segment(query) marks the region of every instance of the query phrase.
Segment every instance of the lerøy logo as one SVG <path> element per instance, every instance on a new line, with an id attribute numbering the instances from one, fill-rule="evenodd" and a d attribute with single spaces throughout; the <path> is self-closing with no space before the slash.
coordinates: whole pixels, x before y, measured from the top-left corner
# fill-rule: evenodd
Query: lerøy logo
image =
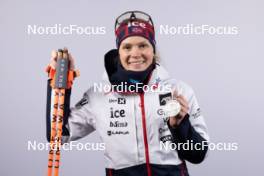
<path id="1" fill-rule="evenodd" d="M 117 99 L 111 99 L 110 97 L 109 102 L 109 103 L 113 103 L 117 102 Z"/>
<path id="2" fill-rule="evenodd" d="M 112 99 L 110 97 L 109 102 L 110 103 L 116 103 L 117 101 L 117 104 L 126 104 L 126 100 L 127 99 L 123 98 Z"/>

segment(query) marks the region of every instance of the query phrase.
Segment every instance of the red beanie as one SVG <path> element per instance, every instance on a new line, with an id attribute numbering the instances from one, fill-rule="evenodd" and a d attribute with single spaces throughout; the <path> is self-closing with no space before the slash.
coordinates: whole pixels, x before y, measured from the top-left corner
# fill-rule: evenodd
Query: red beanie
<path id="1" fill-rule="evenodd" d="M 142 19 L 139 19 L 135 17 L 134 18 L 130 18 L 123 21 L 122 21 L 120 25 L 115 29 L 116 41 L 117 48 L 119 48 L 122 41 L 128 37 L 133 36 L 140 36 L 146 38 L 152 45 L 155 51 L 155 37 L 154 26 L 150 23 Z"/>

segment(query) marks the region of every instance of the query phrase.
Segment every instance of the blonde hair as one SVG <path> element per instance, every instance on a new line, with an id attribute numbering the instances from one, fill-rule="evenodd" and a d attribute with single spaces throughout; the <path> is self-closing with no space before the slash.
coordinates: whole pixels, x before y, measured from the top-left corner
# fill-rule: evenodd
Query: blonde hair
<path id="1" fill-rule="evenodd" d="M 154 58 L 153 56 L 155 63 L 160 63 L 161 58 L 160 60 L 160 54 L 157 49 L 156 47 L 155 51 Z"/>

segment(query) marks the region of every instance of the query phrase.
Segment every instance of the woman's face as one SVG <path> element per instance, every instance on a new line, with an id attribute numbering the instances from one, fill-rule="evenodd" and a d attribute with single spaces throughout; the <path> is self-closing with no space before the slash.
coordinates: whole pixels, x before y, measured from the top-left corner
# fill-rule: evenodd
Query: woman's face
<path id="1" fill-rule="evenodd" d="M 119 48 L 119 54 L 121 63 L 124 68 L 124 69 L 132 71 L 143 71 L 145 70 L 152 64 L 154 56 L 154 50 L 151 44 L 148 40 L 143 37 L 137 36 L 132 36 L 123 40 Z"/>

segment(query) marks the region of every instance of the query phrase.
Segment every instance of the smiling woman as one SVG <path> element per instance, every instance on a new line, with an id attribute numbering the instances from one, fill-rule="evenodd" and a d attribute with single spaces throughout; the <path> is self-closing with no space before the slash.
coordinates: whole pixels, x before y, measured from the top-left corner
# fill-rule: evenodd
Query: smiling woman
<path id="1" fill-rule="evenodd" d="M 153 63 L 154 59 L 154 50 L 152 46 L 148 40 L 142 37 L 136 36 L 132 36 L 123 40 L 119 49 L 119 55 L 121 63 L 124 68 L 124 69 L 134 71 L 143 71 L 145 70 Z"/>
<path id="2" fill-rule="evenodd" d="M 137 11 L 129 11 L 119 16 L 115 22 L 116 47 L 105 54 L 104 63 L 106 72 L 104 78 L 100 83 L 103 85 L 111 87 L 109 91 L 94 91 L 96 87 L 92 86 L 87 92 L 85 92 L 83 97 L 74 107 L 70 109 L 70 103 L 71 87 L 66 91 L 64 108 L 65 112 L 63 120 L 63 142 L 69 142 L 79 139 L 97 130 L 106 147 L 104 155 L 106 162 L 106 176 L 188 176 L 188 170 L 186 166 L 185 161 L 193 163 L 199 163 L 203 161 L 207 152 L 208 147 L 197 149 L 192 149 L 185 150 L 179 147 L 175 149 L 168 149 L 160 147 L 188 143 L 195 145 L 207 144 L 209 139 L 206 125 L 193 91 L 191 87 L 181 81 L 178 81 L 170 77 L 167 72 L 156 60 L 156 45 L 153 21 L 149 15 L 143 12 Z M 49 70 L 50 80 L 48 81 L 47 116 L 47 136 L 49 141 L 50 135 L 52 117 L 51 104 L 55 99 L 50 96 L 55 93 L 50 84 L 55 79 L 51 75 L 56 72 L 57 54 L 53 52 Z M 69 69 L 74 70 L 74 58 L 69 54 L 70 65 Z M 120 86 L 129 87 L 121 89 L 124 91 L 117 91 Z M 171 89 L 159 89 L 163 87 L 168 87 Z M 154 89 L 144 89 L 150 87 Z"/>

